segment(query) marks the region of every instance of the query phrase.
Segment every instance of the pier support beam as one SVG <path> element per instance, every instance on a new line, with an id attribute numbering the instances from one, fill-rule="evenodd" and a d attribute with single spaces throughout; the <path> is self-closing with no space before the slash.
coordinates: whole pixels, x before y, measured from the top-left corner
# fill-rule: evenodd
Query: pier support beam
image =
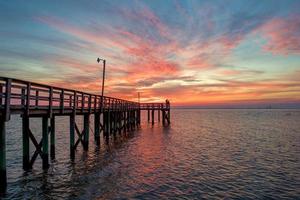
<path id="1" fill-rule="evenodd" d="M 167 120 L 169 126 L 170 123 L 170 109 L 168 109 L 167 114 Z"/>
<path id="2" fill-rule="evenodd" d="M 158 112 L 157 118 L 158 116 L 158 122 L 160 122 L 160 109 L 159 108 L 157 112 Z"/>
<path id="3" fill-rule="evenodd" d="M 148 124 L 150 121 L 150 110 L 149 109 L 147 110 L 148 116 Z"/>
<path id="4" fill-rule="evenodd" d="M 140 107 L 137 111 L 138 119 L 138 125 L 142 124 L 141 123 L 141 112 Z"/>
<path id="5" fill-rule="evenodd" d="M 109 123 L 108 119 L 109 121 L 108 116 L 109 114 L 106 110 L 103 114 L 103 128 L 104 126 L 103 130 L 104 128 L 103 133 L 103 137 L 105 137 L 106 143 L 109 143 L 109 125 L 108 121 Z"/>
<path id="6" fill-rule="evenodd" d="M 94 138 L 96 145 L 100 145 L 100 122 L 101 124 L 100 119 L 100 117 L 101 113 L 99 112 L 100 113 L 95 113 L 94 116 Z"/>
<path id="7" fill-rule="evenodd" d="M 5 193 L 7 186 L 7 182 L 6 165 L 6 139 L 5 120 L 2 118 L 0 118 L 0 194 L 3 193 Z"/>
<path id="8" fill-rule="evenodd" d="M 84 117 L 84 150 L 87 151 L 89 146 L 89 128 L 90 118 L 90 114 L 85 114 Z"/>
<path id="9" fill-rule="evenodd" d="M 71 160 L 74 160 L 75 158 L 75 114 L 71 114 L 70 117 L 70 156 Z"/>
<path id="10" fill-rule="evenodd" d="M 55 158 L 55 117 L 54 114 L 50 120 L 50 156 L 51 160 L 54 160 Z"/>
<path id="11" fill-rule="evenodd" d="M 30 128 L 29 129 L 30 124 L 29 121 L 29 117 L 23 115 L 22 118 L 22 133 L 23 151 L 23 168 L 26 172 L 27 171 L 31 168 L 30 165 L 30 159 L 29 142 L 30 142 L 29 138 L 29 134 Z"/>
<path id="12" fill-rule="evenodd" d="M 163 108 L 162 113 L 162 124 L 165 125 L 165 114 L 166 116 L 165 111 Z"/>
<path id="13" fill-rule="evenodd" d="M 154 107 L 152 110 L 152 125 L 154 125 Z"/>
<path id="14" fill-rule="evenodd" d="M 43 136 L 42 141 L 42 165 L 43 169 L 48 169 L 49 165 L 48 147 L 48 136 L 49 132 L 48 121 L 48 116 L 43 116 L 42 119 L 42 138 Z"/>

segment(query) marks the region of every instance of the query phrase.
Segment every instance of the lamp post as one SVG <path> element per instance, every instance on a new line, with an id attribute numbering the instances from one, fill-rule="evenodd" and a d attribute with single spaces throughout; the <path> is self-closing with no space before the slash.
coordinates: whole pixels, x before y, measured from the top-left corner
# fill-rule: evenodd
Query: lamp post
<path id="1" fill-rule="evenodd" d="M 103 102 L 104 88 L 105 73 L 106 60 L 105 59 L 97 58 L 97 60 L 98 64 L 101 60 L 103 63 L 103 69 L 102 84 L 101 99 L 101 106 L 100 110 L 104 109 L 103 108 Z"/>

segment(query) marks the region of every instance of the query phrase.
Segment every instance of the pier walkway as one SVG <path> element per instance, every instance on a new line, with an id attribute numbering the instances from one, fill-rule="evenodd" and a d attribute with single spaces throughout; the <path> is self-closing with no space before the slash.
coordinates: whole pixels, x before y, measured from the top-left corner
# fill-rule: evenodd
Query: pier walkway
<path id="1" fill-rule="evenodd" d="M 148 122 L 154 124 L 155 110 L 157 113 L 157 121 L 161 121 L 163 125 L 170 125 L 170 103 L 141 103 L 110 97 L 98 95 L 57 87 L 4 77 L 0 77 L 0 193 L 5 192 L 7 185 L 6 162 L 6 133 L 5 126 L 13 114 L 19 114 L 22 119 L 22 136 L 23 158 L 23 169 L 26 171 L 31 170 L 36 159 L 40 155 L 43 169 L 49 168 L 49 160 L 55 159 L 55 116 L 69 116 L 70 138 L 69 151 L 70 149 L 70 159 L 74 161 L 76 150 L 81 143 L 83 150 L 88 150 L 90 121 L 91 115 L 94 115 L 94 141 L 98 146 L 100 143 L 100 138 L 101 132 L 107 144 L 111 137 L 124 132 L 133 131 L 140 125 L 141 119 L 141 111 L 147 111 Z M 37 117 L 42 119 L 42 139 L 37 141 L 30 128 L 30 118 Z M 83 128 L 81 131 L 75 122 L 77 117 L 83 117 Z M 30 141 L 34 145 L 35 151 L 32 156 L 30 154 Z M 49 148 L 50 150 L 50 159 L 49 158 Z"/>

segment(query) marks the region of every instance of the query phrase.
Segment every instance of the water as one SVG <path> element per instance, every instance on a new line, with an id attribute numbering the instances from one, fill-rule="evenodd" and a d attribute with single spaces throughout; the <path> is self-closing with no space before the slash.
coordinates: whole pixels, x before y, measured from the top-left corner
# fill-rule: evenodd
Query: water
<path id="1" fill-rule="evenodd" d="M 122 199 L 126 198 L 147 199 L 184 199 L 222 199 L 226 198 L 245 199 L 261 199 L 265 198 L 282 199 L 300 199 L 300 110 L 236 110 L 179 110 L 173 109 L 171 113 L 171 126 L 164 128 L 157 124 L 153 127 L 149 124 L 143 122 L 141 129 L 124 137 L 119 138 L 108 146 L 103 144 L 98 150 L 93 143 L 91 134 L 89 152 L 83 152 L 81 146 L 76 153 L 75 165 L 69 161 L 68 117 L 57 117 L 57 131 L 56 160 L 47 172 L 41 171 L 41 158 L 37 159 L 32 172 L 24 173 L 22 169 L 21 122 L 19 116 L 14 116 L 8 125 L 7 142 L 8 188 L 7 199 Z M 35 119 L 31 121 L 31 128 L 37 136 L 41 135 L 41 120 Z"/>

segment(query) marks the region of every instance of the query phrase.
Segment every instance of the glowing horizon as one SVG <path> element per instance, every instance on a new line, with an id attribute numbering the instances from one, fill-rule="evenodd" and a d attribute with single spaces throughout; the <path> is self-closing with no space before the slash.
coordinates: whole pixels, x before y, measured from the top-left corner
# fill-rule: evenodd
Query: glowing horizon
<path id="1" fill-rule="evenodd" d="M 32 1 L 28 3 L 21 1 L 0 2 L 0 75 L 96 93 L 100 93 L 102 66 L 96 62 L 97 57 L 106 58 L 107 64 L 105 95 L 137 101 L 137 92 L 141 92 L 141 101 L 162 101 L 168 98 L 173 105 L 198 106 L 256 104 L 266 105 L 276 103 L 282 104 L 295 103 L 300 105 L 300 2 L 291 0 L 278 2 L 268 1 L 213 1 L 103 1 L 99 2 L 71 1 L 54 1 L 48 2 Z"/>

